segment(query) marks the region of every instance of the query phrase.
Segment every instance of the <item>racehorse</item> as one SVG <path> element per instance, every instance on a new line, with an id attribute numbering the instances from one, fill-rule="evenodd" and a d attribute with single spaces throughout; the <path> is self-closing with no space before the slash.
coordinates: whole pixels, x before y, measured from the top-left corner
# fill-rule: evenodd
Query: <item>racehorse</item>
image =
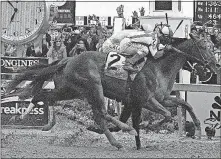
<path id="1" fill-rule="evenodd" d="M 105 59 L 107 55 L 99 52 L 89 51 L 82 54 L 74 58 L 61 60 L 59 63 L 55 63 L 47 66 L 35 66 L 35 68 L 28 70 L 12 82 L 7 89 L 7 93 L 13 90 L 18 83 L 28 78 L 32 78 L 33 81 L 27 94 L 31 93 L 34 97 L 31 102 L 35 104 L 40 101 L 47 102 L 54 102 L 55 101 L 86 97 L 88 101 L 92 106 L 93 113 L 95 118 L 95 122 L 97 122 L 108 139 L 110 143 L 118 148 L 122 147 L 120 143 L 117 142 L 108 129 L 106 125 L 106 120 L 111 121 L 121 129 L 127 131 L 134 131 L 127 125 L 123 125 L 132 113 L 132 119 L 133 127 L 136 131 L 135 136 L 137 149 L 141 148 L 139 133 L 139 126 L 142 106 L 154 112 L 162 114 L 165 117 L 164 122 L 171 120 L 171 113 L 163 106 L 175 106 L 180 105 L 186 109 L 192 118 L 198 132 L 198 136 L 201 136 L 201 131 L 200 122 L 193 111 L 192 106 L 180 99 L 169 97 L 177 74 L 187 60 L 199 62 L 206 66 L 209 66 L 212 71 L 217 72 L 216 60 L 212 53 L 206 48 L 206 41 L 197 38 L 190 34 L 191 39 L 188 39 L 181 43 L 173 45 L 175 50 L 168 53 L 159 59 L 155 59 L 150 56 L 142 69 L 130 85 L 130 105 L 127 101 L 127 93 L 126 89 L 127 85 L 127 81 L 116 79 L 105 75 L 104 72 Z M 121 115 L 120 120 L 122 123 L 108 115 L 104 107 L 104 96 L 118 101 L 122 101 L 125 106 Z M 50 92 L 46 92 L 42 91 L 42 86 L 45 81 L 51 78 L 54 80 L 55 85 L 55 89 Z"/>

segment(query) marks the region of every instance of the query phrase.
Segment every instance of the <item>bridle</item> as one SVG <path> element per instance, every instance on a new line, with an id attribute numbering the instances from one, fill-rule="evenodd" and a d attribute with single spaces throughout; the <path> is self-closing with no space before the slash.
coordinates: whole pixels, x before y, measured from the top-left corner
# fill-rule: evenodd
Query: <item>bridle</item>
<path id="1" fill-rule="evenodd" d="M 206 59 L 206 58 L 201 51 L 198 44 L 201 40 L 200 39 L 197 43 L 194 39 L 192 39 L 193 43 L 196 47 L 198 51 L 199 52 L 201 57 L 203 60 L 204 61 L 200 60 L 201 61 L 202 61 L 204 67 L 208 66 L 211 62 L 212 55 L 211 58 L 210 56 L 209 63 Z M 202 40 L 203 40 L 203 39 L 202 38 Z M 207 48 L 206 47 L 206 49 L 207 49 Z"/>
<path id="2" fill-rule="evenodd" d="M 212 61 L 211 59 L 213 58 L 212 55 L 209 59 L 209 61 L 206 60 L 206 58 L 203 53 L 202 53 L 200 48 L 198 44 L 200 41 L 196 42 L 194 39 L 190 39 L 192 40 L 194 45 L 197 49 L 198 53 L 199 51 L 200 57 L 203 59 L 200 59 L 194 56 L 181 51 L 175 48 L 173 48 L 173 50 L 181 54 L 183 54 L 183 55 L 195 60 L 196 61 L 201 64 L 202 64 L 205 69 Z"/>

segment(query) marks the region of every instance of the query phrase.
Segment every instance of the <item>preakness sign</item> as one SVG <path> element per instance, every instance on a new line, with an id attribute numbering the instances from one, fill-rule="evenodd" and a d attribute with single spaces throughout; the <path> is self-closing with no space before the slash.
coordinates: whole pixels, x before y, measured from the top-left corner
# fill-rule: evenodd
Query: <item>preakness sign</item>
<path id="1" fill-rule="evenodd" d="M 1 125 L 11 125 L 30 126 L 43 126 L 47 124 L 48 122 L 48 107 L 44 105 L 39 105 L 34 108 L 33 109 L 27 116 L 28 117 L 21 121 L 19 121 L 11 122 L 11 119 L 16 115 L 20 115 L 25 112 L 30 102 L 28 101 L 11 101 L 13 102 L 1 103 Z"/>
<path id="2" fill-rule="evenodd" d="M 23 126 L 40 127 L 46 125 L 48 122 L 48 108 L 45 104 L 40 105 L 36 105 L 36 106 L 27 117 L 25 120 L 20 121 L 16 121 L 12 120 L 15 116 L 23 114 L 26 110 L 28 106 L 30 103 L 31 98 L 26 100 L 21 100 L 16 96 L 7 98 L 3 98 L 4 93 L 6 89 L 4 89 L 13 77 L 16 77 L 13 75 L 18 75 L 23 70 L 35 64 L 45 64 L 49 63 L 47 58 L 43 58 L 33 57 L 29 58 L 7 57 L 1 57 L 1 97 L 2 95 L 1 102 L 1 123 L 2 125 L 13 126 L 11 125 Z M 22 89 L 24 88 L 20 87 L 17 89 Z"/>

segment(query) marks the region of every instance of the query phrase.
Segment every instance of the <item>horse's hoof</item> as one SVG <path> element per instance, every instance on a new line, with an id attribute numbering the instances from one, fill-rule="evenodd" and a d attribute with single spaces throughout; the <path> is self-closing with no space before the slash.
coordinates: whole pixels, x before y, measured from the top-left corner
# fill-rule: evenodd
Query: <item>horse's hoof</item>
<path id="1" fill-rule="evenodd" d="M 112 145 L 118 148 L 118 150 L 119 150 L 124 147 L 119 143 L 115 143 Z"/>
<path id="2" fill-rule="evenodd" d="M 140 150 L 141 149 L 141 145 L 137 145 L 137 150 Z"/>
<path id="3" fill-rule="evenodd" d="M 131 135 L 137 136 L 138 135 L 136 130 L 134 129 L 130 131 L 127 132 Z"/>
<path id="4" fill-rule="evenodd" d="M 143 121 L 143 122 L 139 124 L 139 128 L 142 129 L 144 129 L 148 127 L 149 123 L 149 121 Z"/>

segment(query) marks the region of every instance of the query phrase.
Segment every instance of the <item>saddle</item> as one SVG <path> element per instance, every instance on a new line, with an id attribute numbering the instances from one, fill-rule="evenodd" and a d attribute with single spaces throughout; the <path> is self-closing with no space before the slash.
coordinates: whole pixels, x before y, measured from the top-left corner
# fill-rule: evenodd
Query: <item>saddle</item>
<path id="1" fill-rule="evenodd" d="M 125 63 L 126 59 L 132 57 L 132 55 L 118 54 L 120 53 L 114 52 L 109 52 L 107 56 L 105 61 L 104 74 L 107 76 L 113 77 L 119 79 L 127 81 L 128 77 L 128 75 L 130 76 L 131 80 L 135 80 L 134 79 L 139 72 L 143 67 L 145 63 L 147 58 L 145 56 L 144 58 L 140 60 L 135 64 L 138 69 L 138 72 L 130 73 L 129 75 L 128 71 L 124 70 L 123 67 Z"/>

